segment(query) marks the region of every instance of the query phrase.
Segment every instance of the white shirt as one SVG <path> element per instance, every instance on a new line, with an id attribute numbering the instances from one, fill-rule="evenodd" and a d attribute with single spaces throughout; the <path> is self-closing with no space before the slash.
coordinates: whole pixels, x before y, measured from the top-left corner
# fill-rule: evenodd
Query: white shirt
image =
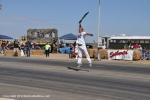
<path id="1" fill-rule="evenodd" d="M 77 39 L 76 43 L 79 44 L 83 44 L 81 45 L 86 46 L 84 38 L 85 38 L 86 32 L 80 32 L 82 33 L 78 33 Z"/>

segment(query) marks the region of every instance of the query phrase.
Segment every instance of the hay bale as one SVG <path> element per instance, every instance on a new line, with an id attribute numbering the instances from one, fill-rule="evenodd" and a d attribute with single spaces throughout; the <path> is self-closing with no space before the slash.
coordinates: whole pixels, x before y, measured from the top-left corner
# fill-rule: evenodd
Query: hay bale
<path id="1" fill-rule="evenodd" d="M 34 56 L 35 55 L 43 55 L 44 54 L 44 50 L 31 50 L 31 54 Z"/>
<path id="2" fill-rule="evenodd" d="M 13 54 L 13 56 L 18 57 L 19 56 L 19 52 L 15 51 Z"/>
<path id="3" fill-rule="evenodd" d="M 100 58 L 103 59 L 108 59 L 108 54 L 107 49 L 98 49 L 100 50 L 96 49 L 93 49 L 93 51 L 94 59 L 98 59 L 98 52 L 100 54 Z"/>
<path id="4" fill-rule="evenodd" d="M 141 60 L 142 58 L 142 54 L 140 50 L 136 49 L 135 49 L 133 53 L 133 60 Z"/>
<path id="5" fill-rule="evenodd" d="M 6 50 L 4 55 L 7 56 L 16 56 L 14 57 L 20 56 L 20 51 L 16 52 L 15 52 L 12 50 Z"/>
<path id="6" fill-rule="evenodd" d="M 94 49 L 88 49 L 89 56 L 92 58 L 94 57 Z"/>
<path id="7" fill-rule="evenodd" d="M 101 60 L 102 59 L 108 59 L 108 54 L 107 49 L 101 49 L 98 51 L 99 50 L 96 48 L 92 49 L 88 49 L 89 56 L 92 58 L 97 59 L 98 58 L 97 55 L 98 57 L 98 52 L 100 53 Z M 86 55 L 82 56 L 85 57 L 85 56 Z"/>
<path id="8" fill-rule="evenodd" d="M 100 49 L 99 51 L 101 59 L 108 59 L 108 53 L 106 49 Z"/>
<path id="9" fill-rule="evenodd" d="M 4 54 L 6 56 L 13 56 L 14 55 L 14 51 L 12 50 L 6 50 Z"/>

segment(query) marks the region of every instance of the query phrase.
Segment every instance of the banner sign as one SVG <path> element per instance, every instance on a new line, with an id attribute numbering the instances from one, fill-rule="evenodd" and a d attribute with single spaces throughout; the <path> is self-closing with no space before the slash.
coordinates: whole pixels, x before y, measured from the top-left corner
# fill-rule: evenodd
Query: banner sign
<path id="1" fill-rule="evenodd" d="M 133 60 L 133 50 L 108 50 L 108 59 L 110 60 L 114 60 L 112 59 L 116 60 L 114 59 L 119 60 Z"/>

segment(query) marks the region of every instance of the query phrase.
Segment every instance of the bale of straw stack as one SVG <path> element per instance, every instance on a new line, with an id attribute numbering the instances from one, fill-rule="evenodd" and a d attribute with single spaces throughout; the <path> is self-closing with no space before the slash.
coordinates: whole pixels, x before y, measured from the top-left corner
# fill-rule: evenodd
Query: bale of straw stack
<path id="1" fill-rule="evenodd" d="M 35 55 L 43 55 L 44 54 L 44 50 L 31 50 L 31 54 L 34 56 Z"/>
<path id="2" fill-rule="evenodd" d="M 93 55 L 94 53 L 93 57 L 94 59 L 98 59 L 98 52 L 100 56 L 99 58 L 102 59 L 108 59 L 108 54 L 107 49 L 93 49 Z"/>
<path id="3" fill-rule="evenodd" d="M 107 49 L 100 49 L 99 51 L 101 59 L 108 59 L 108 53 Z"/>
<path id="4" fill-rule="evenodd" d="M 6 50 L 4 54 L 6 56 L 16 56 L 14 57 L 20 56 L 21 53 L 19 52 L 21 51 L 15 52 L 12 50 Z"/>
<path id="5" fill-rule="evenodd" d="M 138 61 L 136 60 L 141 60 L 142 58 L 142 53 L 139 49 L 135 49 L 133 53 L 133 60 Z"/>
<path id="6" fill-rule="evenodd" d="M 88 49 L 89 56 L 92 58 L 94 57 L 94 53 L 95 49 Z"/>

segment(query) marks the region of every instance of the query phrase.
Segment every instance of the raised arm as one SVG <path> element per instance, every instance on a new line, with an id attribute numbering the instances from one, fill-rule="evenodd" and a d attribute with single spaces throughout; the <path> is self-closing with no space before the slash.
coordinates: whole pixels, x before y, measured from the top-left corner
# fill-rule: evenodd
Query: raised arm
<path id="1" fill-rule="evenodd" d="M 79 27 L 79 33 L 83 32 L 84 30 L 80 22 Z"/>
<path id="2" fill-rule="evenodd" d="M 86 35 L 93 36 L 93 34 L 91 33 L 86 33 Z"/>
<path id="3" fill-rule="evenodd" d="M 81 24 L 80 22 L 79 27 L 79 33 L 84 32 L 84 29 L 82 25 Z M 85 35 L 93 36 L 93 34 L 86 32 L 85 31 Z"/>

